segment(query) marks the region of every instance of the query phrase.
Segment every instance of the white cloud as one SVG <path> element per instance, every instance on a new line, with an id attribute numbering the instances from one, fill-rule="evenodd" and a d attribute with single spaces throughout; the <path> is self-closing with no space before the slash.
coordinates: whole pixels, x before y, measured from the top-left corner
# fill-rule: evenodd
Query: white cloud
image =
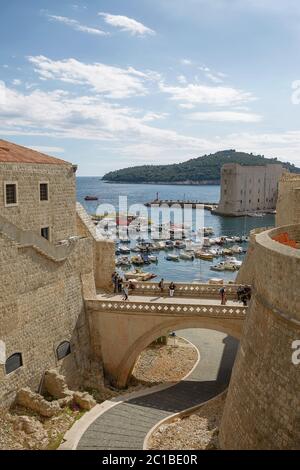
<path id="1" fill-rule="evenodd" d="M 126 16 L 118 15 L 114 15 L 107 13 L 100 12 L 98 15 L 103 17 L 105 22 L 111 26 L 119 28 L 123 31 L 131 33 L 133 35 L 138 35 L 143 36 L 149 34 L 153 36 L 156 32 L 143 24 L 133 19 Z"/>
<path id="2" fill-rule="evenodd" d="M 215 122 L 239 122 L 250 123 L 259 122 L 262 120 L 262 116 L 252 113 L 247 113 L 231 111 L 218 111 L 216 112 L 197 112 L 189 114 L 188 117 L 192 120 L 198 121 Z"/>
<path id="3" fill-rule="evenodd" d="M 132 67 L 125 69 L 100 63 L 87 64 L 80 62 L 75 59 L 70 59 L 59 61 L 54 61 L 43 56 L 37 56 L 35 57 L 29 57 L 29 61 L 36 67 L 35 71 L 39 74 L 41 79 L 51 80 L 59 80 L 63 82 L 80 85 L 87 85 L 96 92 L 110 98 L 126 98 L 132 96 L 139 96 L 147 94 L 147 89 L 144 84 L 148 81 L 156 81 L 161 77 L 154 72 L 149 71 L 143 72 L 136 70 Z"/>
<path id="4" fill-rule="evenodd" d="M 177 79 L 180 84 L 186 84 L 187 82 L 187 81 L 186 77 L 182 74 L 180 75 L 178 75 Z"/>
<path id="5" fill-rule="evenodd" d="M 22 81 L 18 79 L 14 79 L 12 82 L 13 85 L 16 86 L 20 86 L 22 83 Z"/>
<path id="6" fill-rule="evenodd" d="M 3 105 L 5 105 L 6 101 L 6 86 L 4 82 L 0 80 L 0 106 Z"/>
<path id="7" fill-rule="evenodd" d="M 189 59 L 181 59 L 181 64 L 184 65 L 191 65 L 194 63 Z"/>
<path id="8" fill-rule="evenodd" d="M 45 146 L 30 146 L 31 149 L 44 153 L 49 154 L 59 154 L 64 153 L 65 150 L 61 147 Z"/>
<path id="9" fill-rule="evenodd" d="M 201 66 L 197 68 L 203 72 L 206 78 L 207 78 L 214 83 L 218 84 L 223 83 L 224 79 L 225 77 L 226 79 L 227 75 L 221 72 L 213 72 L 209 67 L 205 66 Z"/>
<path id="10" fill-rule="evenodd" d="M 94 28 L 83 25 L 78 21 L 67 17 L 54 15 L 47 15 L 49 19 L 50 20 L 62 23 L 69 27 L 70 27 L 76 31 L 83 32 L 94 35 L 103 36 L 105 36 L 109 34 L 97 28 Z"/>
<path id="11" fill-rule="evenodd" d="M 49 136 L 53 138 L 67 138 L 103 142 L 108 142 L 110 150 L 115 149 L 117 155 L 131 156 L 134 162 L 141 160 L 144 151 L 148 162 L 160 162 L 177 161 L 227 148 L 234 148 L 238 150 L 263 154 L 293 161 L 300 166 L 300 131 L 290 131 L 279 133 L 236 133 L 224 136 L 205 138 L 200 136 L 196 137 L 181 134 L 171 129 L 163 129 L 149 125 L 147 121 L 147 116 L 140 110 L 120 106 L 104 101 L 98 96 L 81 96 L 76 97 L 61 90 L 50 92 L 45 92 L 38 90 L 25 94 L 13 89 L 6 88 L 6 104 L 0 104 L 1 135 Z M 154 112 L 153 117 L 161 117 Z"/>
<path id="12" fill-rule="evenodd" d="M 180 108 L 185 109 L 191 109 L 195 108 L 195 105 L 191 103 L 180 103 L 179 106 Z"/>
<path id="13" fill-rule="evenodd" d="M 169 94 L 173 100 L 195 104 L 210 104 L 222 106 L 227 105 L 234 105 L 254 100 L 255 98 L 251 93 L 230 87 L 224 86 L 210 86 L 198 84 L 189 84 L 185 87 L 173 86 L 169 86 L 161 82 L 160 85 L 160 90 L 165 93 Z"/>

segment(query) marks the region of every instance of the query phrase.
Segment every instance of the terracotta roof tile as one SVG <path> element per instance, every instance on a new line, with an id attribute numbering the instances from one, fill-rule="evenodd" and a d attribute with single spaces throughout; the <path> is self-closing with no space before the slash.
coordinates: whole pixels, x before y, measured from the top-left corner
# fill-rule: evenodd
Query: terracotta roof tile
<path id="1" fill-rule="evenodd" d="M 52 157 L 25 147 L 0 139 L 0 163 L 18 163 L 47 164 L 66 165 L 70 165 L 70 163 L 60 159 Z"/>

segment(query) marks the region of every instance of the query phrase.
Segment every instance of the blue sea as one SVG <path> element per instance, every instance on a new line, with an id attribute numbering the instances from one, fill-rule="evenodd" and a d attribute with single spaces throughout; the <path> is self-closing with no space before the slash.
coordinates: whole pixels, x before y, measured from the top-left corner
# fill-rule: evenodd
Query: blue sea
<path id="1" fill-rule="evenodd" d="M 195 200 L 203 202 L 218 203 L 220 194 L 220 186 L 212 185 L 203 186 L 183 185 L 125 184 L 104 183 L 100 177 L 77 177 L 77 199 L 90 214 L 96 214 L 98 204 L 112 204 L 118 211 L 119 196 L 126 196 L 128 200 L 128 205 L 145 203 L 154 200 L 158 195 L 160 199 L 183 200 Z M 233 272 L 215 272 L 210 270 L 210 266 L 222 260 L 216 259 L 212 262 L 201 260 L 173 262 L 165 260 L 166 252 L 154 253 L 159 255 L 158 265 L 154 264 L 142 267 L 144 271 L 149 271 L 157 275 L 158 280 L 161 276 L 167 280 L 171 280 L 179 282 L 191 282 L 195 280 L 200 280 L 204 282 L 211 278 L 221 278 L 227 280 L 234 280 L 237 274 Z M 205 211 L 204 225 L 214 229 L 214 236 L 248 235 L 253 228 L 274 226 L 275 221 L 274 214 L 258 218 L 254 217 L 224 217 L 212 214 L 208 211 Z M 86 195 L 98 196 L 98 201 L 92 201 L 88 202 L 84 200 Z M 236 255 L 237 258 L 242 259 L 244 255 Z"/>

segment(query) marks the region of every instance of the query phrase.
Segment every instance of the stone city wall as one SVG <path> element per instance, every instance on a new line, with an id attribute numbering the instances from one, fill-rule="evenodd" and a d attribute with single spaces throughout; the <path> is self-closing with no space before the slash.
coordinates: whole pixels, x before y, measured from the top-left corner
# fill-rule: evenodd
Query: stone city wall
<path id="1" fill-rule="evenodd" d="M 80 239 L 75 242 L 68 258 L 64 261 L 59 263 L 52 261 L 41 255 L 33 248 L 20 247 L 13 241 L 0 234 L 0 252 L 1 256 L 0 265 L 0 339 L 6 344 L 6 358 L 17 352 L 22 354 L 23 366 L 10 374 L 6 375 L 4 365 L 0 365 L 0 397 L 2 405 L 8 404 L 14 399 L 16 391 L 23 386 L 30 386 L 34 391 L 38 390 L 44 371 L 57 366 L 66 377 L 71 387 L 78 385 L 81 379 L 81 373 L 88 369 L 90 357 L 90 341 L 88 323 L 86 316 L 82 291 L 82 276 L 88 276 L 91 283 L 93 279 L 93 245 L 91 239 Z M 56 355 L 56 347 L 64 341 L 71 341 L 71 354 L 58 362 Z"/>
<path id="2" fill-rule="evenodd" d="M 255 236 L 255 267 L 253 293 L 238 354 L 233 371 L 220 430 L 220 441 L 223 449 L 300 449 L 300 379 L 299 366 L 292 363 L 292 342 L 300 339 L 300 250 L 288 247 L 272 240 L 271 237 L 287 231 L 292 239 L 300 240 L 300 225 L 283 227 L 262 233 Z"/>

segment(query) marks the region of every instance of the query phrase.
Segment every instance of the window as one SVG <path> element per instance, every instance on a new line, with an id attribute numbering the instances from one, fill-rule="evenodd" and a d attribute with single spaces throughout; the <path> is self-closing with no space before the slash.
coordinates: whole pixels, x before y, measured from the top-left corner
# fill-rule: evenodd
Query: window
<path id="1" fill-rule="evenodd" d="M 21 353 L 15 353 L 6 360 L 5 365 L 5 370 L 6 374 L 9 374 L 21 367 L 23 366 L 22 355 Z"/>
<path id="2" fill-rule="evenodd" d="M 40 183 L 40 201 L 48 201 L 49 197 L 48 190 L 48 183 Z"/>
<path id="3" fill-rule="evenodd" d="M 50 231 L 49 227 L 45 227 L 41 228 L 41 236 L 46 239 L 49 240 L 50 238 Z"/>
<path id="4" fill-rule="evenodd" d="M 17 184 L 15 183 L 5 183 L 5 205 L 8 206 L 13 205 L 17 205 Z"/>
<path id="5" fill-rule="evenodd" d="M 71 351 L 70 342 L 66 341 L 64 341 L 57 347 L 56 351 L 57 359 L 60 360 L 71 354 Z"/>

